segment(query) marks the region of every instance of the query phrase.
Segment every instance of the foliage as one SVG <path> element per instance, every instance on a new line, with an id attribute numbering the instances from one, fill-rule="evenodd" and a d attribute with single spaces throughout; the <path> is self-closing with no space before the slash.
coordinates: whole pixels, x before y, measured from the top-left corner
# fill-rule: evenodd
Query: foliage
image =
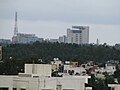
<path id="1" fill-rule="evenodd" d="M 108 76 L 110 75 L 106 76 L 106 78 L 105 79 L 97 78 L 93 75 L 91 75 L 91 79 L 89 79 L 89 84 L 93 86 L 93 90 L 109 90 L 108 84 L 113 84 L 114 83 L 114 79 L 113 76 Z"/>
<path id="2" fill-rule="evenodd" d="M 120 64 L 118 64 L 116 68 L 116 71 L 114 73 L 114 79 L 115 77 L 120 85 Z"/>
<path id="3" fill-rule="evenodd" d="M 69 60 L 72 61 L 77 61 L 80 63 L 78 64 L 84 63 L 91 60 L 97 63 L 97 62 L 102 63 L 106 61 L 111 59 L 114 60 L 120 60 L 120 51 L 115 49 L 115 48 L 110 46 L 104 45 L 98 45 L 100 46 L 90 44 L 84 45 L 71 44 L 59 43 L 50 43 L 46 42 L 40 43 L 41 42 L 36 42 L 32 44 L 14 44 L 3 46 L 3 63 L 0 63 L 0 74 L 7 73 L 11 71 L 14 71 L 14 73 L 23 72 L 24 69 L 23 68 L 25 63 L 32 63 L 34 59 L 35 64 L 36 63 L 40 63 L 38 59 L 43 59 L 41 60 L 45 63 L 50 63 L 51 60 L 53 60 L 53 58 L 59 58 L 63 61 Z M 10 57 L 12 57 L 12 61 L 10 61 Z M 13 69 L 14 70 L 9 70 L 9 69 Z M 10 64 L 12 64 L 12 68 L 11 66 Z"/>

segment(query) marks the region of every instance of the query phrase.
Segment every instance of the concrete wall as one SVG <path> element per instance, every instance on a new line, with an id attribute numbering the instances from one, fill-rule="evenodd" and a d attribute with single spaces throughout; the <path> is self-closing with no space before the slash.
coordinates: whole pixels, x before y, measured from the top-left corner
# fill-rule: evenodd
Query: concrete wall
<path id="1" fill-rule="evenodd" d="M 38 90 L 38 79 L 34 78 L 26 78 L 20 77 L 22 78 L 18 77 L 20 78 L 15 78 L 13 81 L 13 87 L 16 88 L 17 88 L 17 90 L 23 89 L 30 90 Z"/>
<path id="2" fill-rule="evenodd" d="M 120 90 L 120 84 L 108 84 L 108 87 L 112 87 L 111 88 L 111 90 L 113 90 L 112 88 L 114 88 L 114 90 L 118 90 Z"/>
<path id="3" fill-rule="evenodd" d="M 65 89 L 81 90 L 85 90 L 85 86 L 84 83 L 86 82 L 85 78 L 77 77 L 73 77 L 69 76 L 71 77 L 53 77 L 49 78 L 45 77 L 35 78 L 19 78 L 14 80 L 14 88 L 18 88 L 16 89 L 20 90 L 18 89 L 23 88 L 29 90 L 44 90 L 42 89 L 56 90 L 57 86 L 57 85 L 61 85 L 62 90 Z"/>
<path id="4" fill-rule="evenodd" d="M 9 88 L 9 90 L 13 90 L 13 76 L 2 76 L 1 74 L 0 79 L 0 88 Z"/>
<path id="5" fill-rule="evenodd" d="M 79 90 L 85 90 L 85 85 L 83 84 L 88 82 L 88 78 L 90 78 L 89 76 L 85 77 L 87 76 L 74 76 L 58 77 L 41 77 L 37 78 L 27 77 L 14 77 L 0 76 L 0 87 L 9 87 L 9 90 L 12 90 L 13 88 L 17 88 L 17 90 L 23 89 L 30 90 L 42 90 L 46 89 L 53 90 L 57 90 L 57 85 L 61 85 L 61 89 L 62 88 L 61 90 L 68 89 Z"/>
<path id="6" fill-rule="evenodd" d="M 85 68 L 81 67 L 72 67 L 72 65 L 64 65 L 64 69 L 65 71 L 66 69 L 68 74 L 68 70 L 74 70 L 74 75 L 76 73 L 80 73 L 81 75 L 82 72 L 86 72 Z"/>
<path id="7" fill-rule="evenodd" d="M 36 74 L 40 76 L 51 76 L 51 74 L 52 66 L 48 64 L 25 64 L 25 73 Z"/>

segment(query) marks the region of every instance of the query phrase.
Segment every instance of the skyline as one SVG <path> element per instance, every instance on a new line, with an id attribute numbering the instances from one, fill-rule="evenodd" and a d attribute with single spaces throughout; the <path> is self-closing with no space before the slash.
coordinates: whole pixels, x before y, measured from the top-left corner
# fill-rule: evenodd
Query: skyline
<path id="1" fill-rule="evenodd" d="M 96 43 L 97 37 L 100 41 L 100 43 L 107 43 L 111 45 L 113 45 L 117 43 L 120 43 L 120 34 L 119 36 L 120 30 L 120 10 L 119 12 L 120 7 L 119 5 L 120 1 L 118 0 L 105 0 L 107 1 L 101 0 L 97 0 L 99 1 L 93 0 L 89 1 L 85 0 L 74 0 L 76 1 L 70 0 L 65 0 L 67 1 L 62 0 L 58 1 L 54 0 L 48 1 L 50 0 L 43 0 L 45 1 L 39 0 L 33 0 L 24 2 L 23 0 L 17 1 L 19 0 L 13 0 L 9 1 L 5 0 L 1 0 L 0 5 L 0 14 L 1 12 L 0 19 L 0 39 L 4 38 L 8 38 L 11 39 L 13 35 L 14 27 L 14 14 L 16 10 L 18 13 L 18 31 L 24 33 L 32 33 L 41 38 L 57 38 L 62 35 L 66 35 L 67 28 L 69 28 L 72 26 L 78 25 L 79 26 L 86 25 L 90 27 L 90 31 L 89 38 L 90 36 L 89 42 L 92 43 Z"/>

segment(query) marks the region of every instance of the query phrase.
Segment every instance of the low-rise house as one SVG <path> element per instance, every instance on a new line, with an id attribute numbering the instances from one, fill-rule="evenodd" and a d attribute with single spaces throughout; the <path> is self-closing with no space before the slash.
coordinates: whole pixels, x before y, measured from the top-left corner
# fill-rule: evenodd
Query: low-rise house
<path id="1" fill-rule="evenodd" d="M 106 64 L 105 67 L 101 67 L 95 70 L 97 72 L 103 73 L 106 72 L 110 75 L 114 74 L 114 73 L 116 70 L 116 66 L 111 64 L 109 65 Z"/>
<path id="2" fill-rule="evenodd" d="M 110 87 L 110 90 L 120 90 L 120 84 L 108 84 L 108 87 Z"/>
<path id="3" fill-rule="evenodd" d="M 85 84 L 89 83 L 88 82 L 88 78 L 90 78 L 90 76 L 75 76 L 75 75 L 59 77 L 51 77 L 51 69 L 52 71 L 51 65 L 45 64 L 25 64 L 25 73 L 19 73 L 19 75 L 15 76 L 9 76 L 11 75 L 5 76 L 7 75 L 1 75 L 0 78 L 0 90 L 92 90 L 92 87 L 85 87 Z"/>
<path id="4" fill-rule="evenodd" d="M 64 73 L 66 73 L 72 75 L 83 75 L 84 74 L 85 76 L 86 72 L 85 68 L 81 67 L 79 67 L 71 65 L 64 65 Z"/>

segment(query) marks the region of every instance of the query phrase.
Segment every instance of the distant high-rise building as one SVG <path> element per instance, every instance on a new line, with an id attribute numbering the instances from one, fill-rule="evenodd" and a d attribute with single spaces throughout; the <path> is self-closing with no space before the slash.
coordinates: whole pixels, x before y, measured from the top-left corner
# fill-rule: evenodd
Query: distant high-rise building
<path id="1" fill-rule="evenodd" d="M 42 42 L 43 42 L 43 38 L 39 38 L 36 36 L 34 35 L 36 34 L 26 34 L 18 33 L 17 36 L 13 36 L 12 41 L 14 44 L 17 43 L 24 44 L 33 43 L 37 41 Z"/>
<path id="2" fill-rule="evenodd" d="M 50 39 L 49 42 L 54 43 L 58 42 L 60 40 L 56 39 Z"/>
<path id="3" fill-rule="evenodd" d="M 73 26 L 72 29 L 68 28 L 67 31 L 67 43 L 71 43 L 80 44 L 88 44 L 89 42 L 89 26 Z"/>
<path id="4" fill-rule="evenodd" d="M 11 40 L 9 39 L 0 39 L 0 44 L 11 44 Z"/>
<path id="5" fill-rule="evenodd" d="M 97 37 L 96 44 L 99 45 L 99 39 Z"/>
<path id="6" fill-rule="evenodd" d="M 64 36 L 60 36 L 59 39 L 59 43 L 67 43 L 67 39 L 66 35 L 62 35 Z"/>

